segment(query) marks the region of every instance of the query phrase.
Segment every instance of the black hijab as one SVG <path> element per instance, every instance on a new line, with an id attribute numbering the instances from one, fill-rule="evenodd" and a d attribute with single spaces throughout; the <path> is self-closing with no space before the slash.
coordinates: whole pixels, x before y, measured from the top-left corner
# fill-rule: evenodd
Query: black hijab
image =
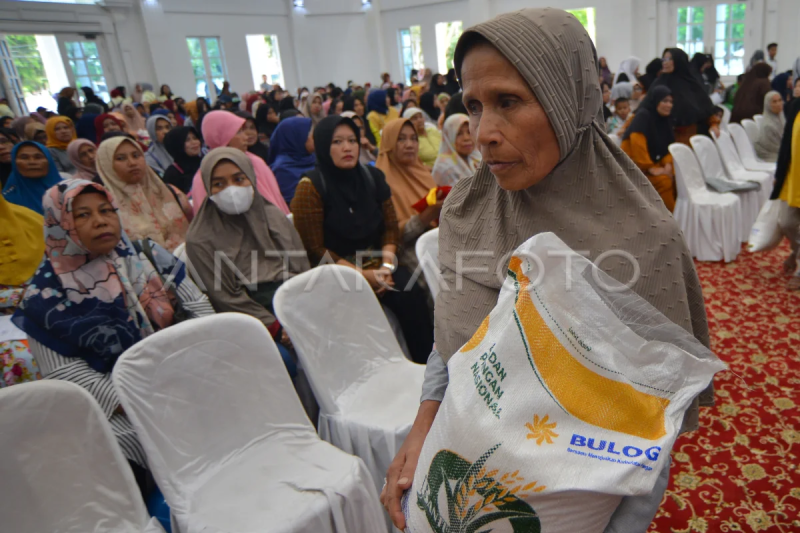
<path id="1" fill-rule="evenodd" d="M 672 94 L 670 88 L 663 86 L 658 86 L 651 89 L 640 104 L 631 123 L 624 133 L 623 140 L 628 139 L 632 133 L 640 133 L 644 135 L 647 141 L 648 152 L 653 162 L 657 163 L 669 153 L 668 148 L 675 141 L 673 127 L 670 118 L 661 116 L 657 110 L 659 103 Z"/>
<path id="2" fill-rule="evenodd" d="M 662 58 L 654 58 L 647 66 L 644 74 L 638 78 L 645 92 L 649 91 L 653 83 L 657 78 L 662 69 Z"/>
<path id="3" fill-rule="evenodd" d="M 676 126 L 682 127 L 698 124 L 698 133 L 704 133 L 708 131 L 707 121 L 715 112 L 715 107 L 708 94 L 705 87 L 699 78 L 699 74 L 694 73 L 686 53 L 678 48 L 670 48 L 669 51 L 673 59 L 674 69 L 673 73 L 663 73 L 653 82 L 652 87 L 664 86 L 670 89 L 673 97 L 674 103 L 671 116 Z"/>
<path id="4" fill-rule="evenodd" d="M 435 104 L 436 95 L 431 92 L 426 92 L 420 96 L 419 108 L 426 112 L 434 121 L 438 121 L 441 111 Z"/>
<path id="5" fill-rule="evenodd" d="M 794 98 L 791 103 L 786 105 L 790 108 L 787 118 L 779 151 L 775 176 L 775 184 L 770 199 L 774 200 L 779 198 L 781 192 L 791 163 L 793 139 L 793 130 L 795 121 L 800 111 L 800 98 Z"/>
<path id="6" fill-rule="evenodd" d="M 258 139 L 252 146 L 248 146 L 247 151 L 261 158 L 266 163 L 269 161 L 269 148 Z M 258 124 L 255 118 L 249 113 L 241 110 L 233 112 L 238 116 L 245 119 L 246 122 L 250 122 L 258 132 Z"/>
<path id="7" fill-rule="evenodd" d="M 269 101 L 263 101 L 257 108 L 255 119 L 258 131 L 270 137 L 279 123 L 273 123 L 268 120 L 269 110 L 272 109 L 278 117 L 280 115 L 279 104 Z"/>
<path id="8" fill-rule="evenodd" d="M 360 136 L 359 129 L 351 119 L 339 116 L 329 116 L 319 122 L 313 132 L 317 162 L 317 169 L 309 175 L 319 192 L 320 180 L 324 180 L 324 193 L 320 192 L 324 205 L 324 246 L 342 256 L 349 256 L 360 250 L 365 250 L 369 248 L 380 249 L 384 228 L 383 203 L 391 197 L 391 192 L 381 171 L 374 168 L 367 168 L 357 163 L 353 169 L 341 169 L 334 164 L 330 151 L 334 132 L 338 126 L 343 124 L 350 127 L 358 140 Z"/>
<path id="9" fill-rule="evenodd" d="M 105 112 L 108 112 L 108 105 L 94 93 L 93 89 L 89 87 L 82 87 L 81 89 L 84 94 L 85 98 L 85 103 L 88 104 L 92 103 L 99 105 L 103 108 Z"/>
<path id="10" fill-rule="evenodd" d="M 445 91 L 452 96 L 461 91 L 457 78 L 455 70 L 452 68 L 448 70 L 446 77 Z"/>
<path id="11" fill-rule="evenodd" d="M 362 98 L 360 98 L 353 96 L 347 96 L 343 98 L 343 111 L 351 111 L 355 113 L 355 104 L 356 100 L 360 101 L 364 110 L 364 115 L 360 115 L 359 117 L 364 124 L 364 133 L 366 137 L 373 146 L 377 145 L 375 137 L 366 119 L 366 107 Z"/>
<path id="12" fill-rule="evenodd" d="M 296 109 L 294 98 L 291 96 L 287 96 L 283 98 L 278 102 L 278 111 L 281 112 L 288 110 Z"/>
<path id="13" fill-rule="evenodd" d="M 300 110 L 294 109 L 286 109 L 288 110 L 281 111 L 279 115 L 279 121 L 281 122 L 285 120 L 296 116 L 300 116 L 301 114 Z"/>
<path id="14" fill-rule="evenodd" d="M 165 183 L 173 185 L 186 194 L 192 189 L 192 181 L 194 176 L 200 167 L 202 160 L 202 155 L 194 156 L 187 155 L 185 151 L 185 143 L 190 132 L 200 139 L 200 137 L 194 127 L 181 126 L 170 130 L 165 136 L 162 143 L 167 151 L 172 157 L 174 161 L 165 171 L 163 179 Z"/>
<path id="15" fill-rule="evenodd" d="M 387 95 L 390 99 L 390 106 L 395 106 L 399 104 L 397 100 L 397 90 L 394 88 L 390 88 L 385 91 Z"/>

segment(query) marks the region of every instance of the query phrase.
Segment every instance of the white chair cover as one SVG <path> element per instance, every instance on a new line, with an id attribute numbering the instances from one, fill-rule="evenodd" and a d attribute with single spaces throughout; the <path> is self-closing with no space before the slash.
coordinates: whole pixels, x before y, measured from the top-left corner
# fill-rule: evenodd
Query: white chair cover
<path id="1" fill-rule="evenodd" d="M 700 135 L 692 136 L 690 141 L 699 161 L 700 165 L 705 176 L 726 179 L 731 179 L 735 181 L 745 181 L 727 174 L 716 145 L 710 138 Z M 741 206 L 741 216 L 738 220 L 740 225 L 739 234 L 744 243 L 748 238 L 751 228 L 757 217 L 761 207 L 761 190 L 734 193 L 740 198 Z"/>
<path id="2" fill-rule="evenodd" d="M 763 119 L 763 115 L 761 114 L 758 114 L 754 115 L 753 119 L 760 130 L 762 123 Z"/>
<path id="3" fill-rule="evenodd" d="M 744 128 L 751 143 L 753 144 L 757 141 L 759 134 L 759 128 L 757 124 L 753 120 L 747 119 L 743 119 L 741 122 L 742 127 Z"/>
<path id="4" fill-rule="evenodd" d="M 731 111 L 726 107 L 728 106 L 720 106 L 723 111 L 723 116 L 721 121 L 720 128 L 724 131 L 729 131 L 729 127 L 731 115 Z M 717 92 L 713 94 L 718 94 Z M 716 105 L 721 105 L 717 103 Z"/>
<path id="5" fill-rule="evenodd" d="M 703 176 L 703 172 L 693 151 L 688 147 L 678 142 L 669 146 L 675 165 L 675 175 L 678 192 L 675 210 L 673 214 L 681 229 L 688 247 L 693 256 L 702 261 L 716 261 L 723 260 L 727 262 L 735 260 L 741 248 L 742 237 L 740 233 L 741 205 L 738 196 L 732 193 L 718 193 L 707 189 Z"/>
<path id="6" fill-rule="evenodd" d="M 159 332 L 134 345 L 117 360 L 112 376 L 114 385 L 147 453 L 149 466 L 167 501 L 181 533 L 208 533 L 381 531 L 385 527 L 380 503 L 371 489 L 371 479 L 363 463 L 320 440 L 302 408 L 274 342 L 262 324 L 254 318 L 233 312 L 186 321 Z"/>
<path id="7" fill-rule="evenodd" d="M 729 131 L 743 165 L 747 170 L 768 172 L 773 177 L 775 173 L 777 164 L 773 162 L 765 162 L 758 159 L 753 145 L 743 127 L 739 124 L 733 124 L 729 125 Z"/>
<path id="8" fill-rule="evenodd" d="M 733 179 L 739 181 L 749 181 L 759 184 L 760 202 L 759 209 L 768 201 L 772 191 L 774 179 L 773 174 L 765 171 L 759 171 L 749 170 L 745 167 L 740 158 L 735 145 L 729 132 L 721 132 L 720 136 L 714 140 L 717 145 L 720 154 L 729 176 Z"/>
<path id="9" fill-rule="evenodd" d="M 422 234 L 418 239 L 415 248 L 416 253 L 419 263 L 423 270 L 427 284 L 434 300 L 434 302 L 440 289 L 440 281 L 443 282 L 439 267 L 439 262 L 438 257 L 439 247 L 438 243 L 439 229 L 437 228 Z"/>
<path id="10" fill-rule="evenodd" d="M 275 295 L 274 304 L 277 317 L 292 339 L 320 406 L 319 435 L 338 447 L 363 459 L 373 476 L 377 492 L 381 490 L 387 469 L 408 433 L 417 413 L 425 367 L 414 363 L 404 357 L 376 298 L 363 276 L 354 269 L 336 265 L 323 265 L 293 278 L 282 285 Z"/>
<path id="11" fill-rule="evenodd" d="M 144 531 L 164 532 L 156 520 L 150 520 L 132 472 L 100 407 L 91 395 L 80 386 L 64 381 L 46 380 L 16 385 L 0 391 L 0 495 L 1 530 L 11 533 L 103 533 L 107 532 L 140 533 Z"/>

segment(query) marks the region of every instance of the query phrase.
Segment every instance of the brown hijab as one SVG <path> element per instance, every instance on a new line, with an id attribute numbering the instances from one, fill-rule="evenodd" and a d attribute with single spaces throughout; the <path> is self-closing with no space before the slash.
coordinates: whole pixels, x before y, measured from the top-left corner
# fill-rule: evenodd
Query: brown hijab
<path id="1" fill-rule="evenodd" d="M 205 156 L 200 168 L 203 183 L 208 194 L 191 224 L 186 240 L 186 250 L 192 266 L 217 312 L 241 312 L 255 317 L 268 327 L 275 321 L 275 317 L 265 307 L 251 299 L 241 279 L 251 280 L 257 284 L 269 282 L 283 281 L 311 268 L 301 239 L 293 225 L 280 209 L 256 192 L 249 210 L 239 215 L 231 215 L 221 212 L 210 198 L 211 180 L 214 168 L 221 162 L 230 161 L 241 169 L 250 181 L 252 186 L 256 186 L 255 170 L 247 154 L 235 148 L 221 147 L 214 149 Z M 215 256 L 218 252 L 224 254 L 241 274 L 241 278 L 230 268 L 230 264 L 221 259 L 220 284 L 215 278 Z M 284 261 L 283 252 L 295 252 Z M 252 260 L 255 255 L 256 260 L 254 273 Z"/>
<path id="2" fill-rule="evenodd" d="M 543 8 L 505 14 L 467 30 L 460 39 L 455 52 L 455 65 L 460 78 L 460 66 L 470 46 L 483 37 L 518 68 L 545 110 L 559 141 L 561 160 L 552 173 L 526 191 L 504 191 L 484 164 L 473 177 L 460 180 L 446 199 L 441 218 L 439 257 L 444 278 L 450 289 L 440 291 L 435 305 L 435 337 L 437 349 L 446 362 L 471 336 L 496 304 L 511 252 L 530 237 L 542 232 L 553 232 L 574 250 L 588 251 L 592 261 L 603 252 L 616 249 L 627 251 L 638 261 L 642 274 L 631 289 L 707 346 L 709 342 L 707 322 L 700 283 L 680 229 L 645 176 L 605 133 L 595 47 L 586 31 L 574 16 L 556 8 Z M 603 261 L 600 268 L 624 284 L 634 276 L 631 262 L 614 255 Z M 697 405 L 687 413 L 686 428 L 697 427 Z M 456 265 L 460 263 L 460 285 L 457 289 Z"/>
<path id="3" fill-rule="evenodd" d="M 730 122 L 739 123 L 745 119 L 752 119 L 754 115 L 758 114 L 762 112 L 765 95 L 772 90 L 772 88 L 769 78 L 772 69 L 769 64 L 761 62 L 752 67 L 744 76 L 741 84 L 735 96 Z"/>
<path id="4" fill-rule="evenodd" d="M 409 119 L 397 119 L 387 123 L 383 129 L 380 150 L 376 165 L 385 175 L 387 184 L 391 187 L 393 204 L 398 218 L 398 224 L 402 233 L 405 224 L 418 212 L 412 206 L 428 194 L 430 190 L 436 186 L 430 171 L 418 158 L 411 165 L 403 165 L 397 162 L 394 151 L 402 128 L 406 124 L 413 125 Z"/>

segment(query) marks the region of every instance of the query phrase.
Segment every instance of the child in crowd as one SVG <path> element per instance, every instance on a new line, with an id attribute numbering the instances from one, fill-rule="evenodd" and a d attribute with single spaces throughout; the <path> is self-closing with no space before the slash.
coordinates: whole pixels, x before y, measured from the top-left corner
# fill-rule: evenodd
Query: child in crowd
<path id="1" fill-rule="evenodd" d="M 614 105 L 615 106 L 614 113 L 607 123 L 607 132 L 610 134 L 614 134 L 626 121 L 630 112 L 630 102 L 628 98 L 621 97 L 615 100 Z"/>

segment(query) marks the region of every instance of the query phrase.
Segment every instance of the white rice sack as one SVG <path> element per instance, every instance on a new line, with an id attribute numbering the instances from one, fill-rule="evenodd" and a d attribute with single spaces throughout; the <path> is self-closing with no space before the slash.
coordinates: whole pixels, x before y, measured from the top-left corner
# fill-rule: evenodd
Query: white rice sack
<path id="1" fill-rule="evenodd" d="M 448 362 L 449 382 L 446 395 L 422 450 L 412 486 L 402 501 L 409 532 L 446 532 L 602 533 L 623 496 L 651 493 L 680 429 L 685 409 L 725 365 L 682 328 L 674 324 L 639 296 L 597 269 L 591 262 L 574 252 L 552 233 L 543 233 L 528 240 L 514 252 L 497 304 L 470 341 Z"/>

